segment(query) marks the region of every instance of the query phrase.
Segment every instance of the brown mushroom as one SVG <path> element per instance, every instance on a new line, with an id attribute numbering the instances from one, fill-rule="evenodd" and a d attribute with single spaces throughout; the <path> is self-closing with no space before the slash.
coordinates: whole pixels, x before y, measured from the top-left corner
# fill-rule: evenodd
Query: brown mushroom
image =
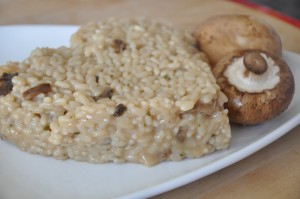
<path id="1" fill-rule="evenodd" d="M 104 98 L 109 98 L 110 100 L 113 94 L 113 89 L 109 88 L 106 88 L 101 94 L 97 96 L 93 96 L 94 101 L 97 101 Z"/>
<path id="2" fill-rule="evenodd" d="M 221 59 L 213 69 L 213 72 L 221 89 L 228 98 L 228 102 L 224 105 L 228 110 L 229 119 L 235 123 L 246 125 L 251 125 L 261 123 L 267 120 L 274 118 L 286 109 L 292 100 L 295 88 L 294 78 L 287 63 L 278 56 L 270 54 L 265 51 L 241 50 L 239 51 L 233 52 Z M 256 65 L 256 60 L 260 60 L 261 64 Z"/>
<path id="3" fill-rule="evenodd" d="M 13 86 L 12 79 L 13 77 L 18 75 L 18 73 L 11 73 L 13 74 L 7 73 L 3 73 L 0 78 L 0 96 L 5 95 L 6 95 L 12 91 Z"/>
<path id="4" fill-rule="evenodd" d="M 118 117 L 122 116 L 127 109 L 127 107 L 126 106 L 122 104 L 118 104 L 116 108 L 114 113 L 113 114 L 114 117 Z"/>
<path id="5" fill-rule="evenodd" d="M 113 46 L 115 53 L 119 53 L 125 50 L 126 48 L 126 44 L 123 40 L 119 39 L 114 39 L 113 42 Z"/>
<path id="6" fill-rule="evenodd" d="M 194 35 L 198 43 L 200 50 L 206 53 L 211 62 L 212 66 L 213 66 L 223 57 L 229 53 L 238 50 L 248 49 L 257 50 L 262 50 L 275 55 L 281 56 L 282 52 L 282 47 L 281 40 L 278 34 L 271 25 L 262 20 L 252 16 L 242 15 L 222 15 L 218 16 L 215 16 L 205 21 L 198 27 L 194 33 Z"/>
<path id="7" fill-rule="evenodd" d="M 47 94 L 52 91 L 51 86 L 49 83 L 43 83 L 41 84 L 40 84 L 27 90 L 22 93 L 23 98 L 27 100 L 31 100 L 37 96 L 38 95 L 42 93 L 45 94 Z"/>

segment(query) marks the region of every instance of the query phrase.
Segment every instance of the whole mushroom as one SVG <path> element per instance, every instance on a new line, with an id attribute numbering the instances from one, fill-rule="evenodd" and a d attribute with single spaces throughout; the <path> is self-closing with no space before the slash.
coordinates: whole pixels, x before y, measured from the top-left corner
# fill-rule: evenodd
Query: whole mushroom
<path id="1" fill-rule="evenodd" d="M 271 54 L 265 51 L 257 50 L 241 50 L 230 53 L 219 61 L 213 69 L 216 79 L 222 90 L 228 98 L 228 102 L 224 106 L 229 110 L 228 114 L 229 118 L 232 122 L 244 125 L 251 125 L 258 124 L 275 117 L 285 110 L 292 100 L 295 88 L 293 75 L 285 61 L 280 58 L 279 56 Z"/>
<path id="2" fill-rule="evenodd" d="M 273 54 L 280 56 L 282 55 L 282 47 L 281 40 L 278 34 L 271 25 L 260 19 L 252 16 L 242 15 L 220 15 L 209 18 L 205 21 L 195 30 L 194 35 L 198 43 L 200 50 L 206 53 L 211 62 L 212 66 L 213 66 L 223 57 L 229 53 L 238 50 L 248 49 L 257 50 L 262 50 L 267 52 Z"/>

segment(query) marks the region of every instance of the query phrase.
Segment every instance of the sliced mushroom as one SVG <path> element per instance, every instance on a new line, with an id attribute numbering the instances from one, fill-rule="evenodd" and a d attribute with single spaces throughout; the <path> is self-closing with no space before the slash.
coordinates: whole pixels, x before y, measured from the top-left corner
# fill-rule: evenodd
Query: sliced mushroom
<path id="1" fill-rule="evenodd" d="M 100 95 L 96 96 L 93 97 L 94 101 L 97 101 L 104 98 L 109 98 L 110 100 L 113 94 L 113 89 L 109 88 L 108 88 L 104 90 Z"/>
<path id="2" fill-rule="evenodd" d="M 161 161 L 167 160 L 172 153 L 173 152 L 169 149 L 165 149 L 161 151 L 156 154 L 156 157 Z"/>
<path id="3" fill-rule="evenodd" d="M 42 93 L 45 94 L 46 94 L 52 91 L 51 86 L 49 83 L 44 83 L 40 84 L 27 90 L 22 93 L 23 98 L 27 100 L 31 100 L 38 95 Z"/>
<path id="4" fill-rule="evenodd" d="M 205 104 L 200 102 L 200 101 L 196 103 L 194 107 L 193 108 L 193 109 L 183 112 L 185 113 L 189 113 L 193 114 L 198 113 L 202 113 L 209 116 L 210 115 L 211 115 L 217 111 L 218 111 L 219 107 L 217 106 L 217 102 L 216 100 L 212 100 L 212 102 Z"/>
<path id="5" fill-rule="evenodd" d="M 242 50 L 231 53 L 222 59 L 217 64 L 213 70 L 213 72 L 221 89 L 229 99 L 225 106 L 229 111 L 229 117 L 232 122 L 245 125 L 249 125 L 261 123 L 267 120 L 274 118 L 286 109 L 292 100 L 295 88 L 294 78 L 288 65 L 278 56 L 270 54 L 264 51 Z"/>
<path id="6" fill-rule="evenodd" d="M 127 109 L 127 107 L 125 105 L 121 104 L 117 105 L 117 106 L 113 115 L 115 117 L 119 117 L 123 115 L 123 114 Z"/>
<path id="7" fill-rule="evenodd" d="M 113 39 L 113 47 L 115 52 L 118 53 L 119 53 L 125 50 L 126 48 L 126 44 L 123 40 L 119 39 L 115 39 L 114 41 Z"/>
<path id="8" fill-rule="evenodd" d="M 176 138 L 178 142 L 179 140 L 179 143 L 183 143 L 185 141 L 187 134 L 186 136 L 187 128 L 188 127 L 180 127 L 178 133 L 176 134 Z"/>
<path id="9" fill-rule="evenodd" d="M 0 96 L 5 95 L 6 95 L 11 92 L 13 87 L 12 80 L 13 77 L 18 75 L 18 73 L 13 73 L 11 74 L 7 73 L 3 73 L 0 78 Z"/>

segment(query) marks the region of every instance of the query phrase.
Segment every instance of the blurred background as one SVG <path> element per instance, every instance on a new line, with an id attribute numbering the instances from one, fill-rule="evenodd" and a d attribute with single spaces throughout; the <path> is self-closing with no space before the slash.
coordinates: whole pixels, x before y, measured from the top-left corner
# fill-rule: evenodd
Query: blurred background
<path id="1" fill-rule="evenodd" d="M 249 2 L 250 2 L 266 6 L 276 10 L 292 17 L 296 18 L 300 20 L 300 0 L 249 0 Z"/>
<path id="2" fill-rule="evenodd" d="M 253 15 L 257 17 L 262 18 L 273 26 L 280 35 L 283 42 L 283 47 L 288 50 L 300 53 L 298 42 L 300 39 L 299 28 L 300 30 L 300 0 L 184 0 L 177 0 L 79 0 L 0 0 L 0 25 L 42 24 L 77 25 L 85 24 L 90 21 L 97 21 L 105 19 L 109 17 L 126 18 L 142 16 L 161 21 L 166 21 L 191 31 L 204 20 L 214 15 L 227 14 L 242 14 Z"/>

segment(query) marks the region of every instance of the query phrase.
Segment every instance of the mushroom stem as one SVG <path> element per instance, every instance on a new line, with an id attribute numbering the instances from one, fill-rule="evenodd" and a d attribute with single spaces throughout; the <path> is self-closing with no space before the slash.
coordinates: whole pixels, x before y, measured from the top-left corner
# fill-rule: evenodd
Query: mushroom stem
<path id="1" fill-rule="evenodd" d="M 268 65 L 266 61 L 262 55 L 259 54 L 261 53 L 255 52 L 248 52 L 244 57 L 243 62 L 247 70 L 258 75 L 262 74 L 267 71 Z"/>

